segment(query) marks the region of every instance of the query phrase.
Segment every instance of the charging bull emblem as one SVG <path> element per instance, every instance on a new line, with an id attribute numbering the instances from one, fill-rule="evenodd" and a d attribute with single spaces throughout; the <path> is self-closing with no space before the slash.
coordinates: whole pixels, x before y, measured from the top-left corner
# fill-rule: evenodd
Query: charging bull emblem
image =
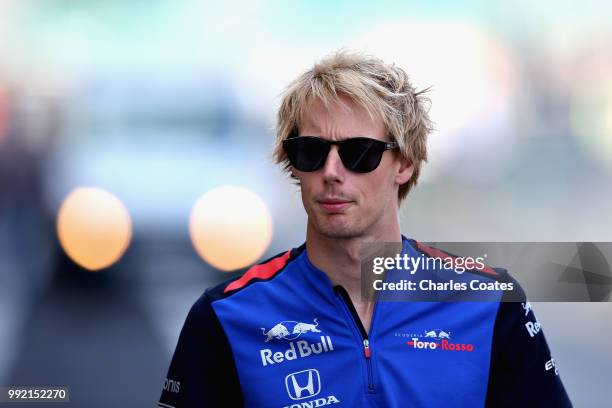
<path id="1" fill-rule="evenodd" d="M 425 331 L 425 333 L 423 337 L 427 338 L 440 339 L 450 339 L 450 332 L 447 332 L 443 330 L 435 329 L 436 330 Z"/>
<path id="2" fill-rule="evenodd" d="M 292 333 L 295 334 L 301 334 L 309 332 L 321 333 L 321 330 L 317 329 L 318 323 L 317 318 L 314 319 L 314 324 L 302 323 L 301 322 L 296 324 L 293 329 Z"/>
<path id="3" fill-rule="evenodd" d="M 317 317 L 313 319 L 313 324 L 295 321 L 283 321 L 278 323 L 269 330 L 261 328 L 263 335 L 266 336 L 265 342 L 268 342 L 272 340 L 293 340 L 308 332 L 317 333 L 321 333 L 321 331 L 318 327 Z"/>
<path id="4" fill-rule="evenodd" d="M 441 339 L 450 339 L 450 333 L 448 333 L 444 331 L 440 331 L 438 335 L 438 338 Z"/>
<path id="5" fill-rule="evenodd" d="M 287 338 L 289 336 L 289 332 L 287 328 L 281 323 L 279 323 L 276 325 L 268 331 L 266 332 L 265 328 L 262 328 L 262 331 L 266 338 L 265 342 L 268 342 L 274 338 L 275 339 L 279 340 Z"/>

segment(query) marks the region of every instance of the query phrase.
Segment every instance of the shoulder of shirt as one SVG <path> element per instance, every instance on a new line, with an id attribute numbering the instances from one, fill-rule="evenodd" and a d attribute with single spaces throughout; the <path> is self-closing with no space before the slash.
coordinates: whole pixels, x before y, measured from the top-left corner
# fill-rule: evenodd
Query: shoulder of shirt
<path id="1" fill-rule="evenodd" d="M 466 269 L 464 273 L 467 273 L 482 276 L 501 282 L 514 281 L 514 280 L 508 273 L 506 269 L 499 267 L 493 267 L 485 264 L 480 268 Z M 425 244 L 415 240 L 406 238 L 412 246 L 415 249 L 420 253 L 428 257 L 446 260 L 450 259 L 453 260 L 462 257 Z"/>
<path id="2" fill-rule="evenodd" d="M 272 280 L 285 270 L 287 266 L 299 256 L 305 250 L 305 244 L 277 254 L 261 262 L 250 267 L 244 274 L 227 280 L 213 287 L 207 289 L 203 296 L 210 302 L 226 298 L 245 289 L 254 283 L 259 282 L 264 282 Z"/>
<path id="3" fill-rule="evenodd" d="M 508 273 L 507 269 L 500 267 L 494 267 L 484 264 L 482 268 L 466 269 L 463 273 L 480 277 L 484 277 L 502 283 L 510 283 L 512 288 L 511 290 L 504 291 L 502 301 L 507 302 L 521 302 L 526 301 L 526 294 L 518 281 Z M 444 259 L 454 259 L 459 258 L 459 256 L 408 238 L 403 237 L 419 252 L 428 257 Z"/>

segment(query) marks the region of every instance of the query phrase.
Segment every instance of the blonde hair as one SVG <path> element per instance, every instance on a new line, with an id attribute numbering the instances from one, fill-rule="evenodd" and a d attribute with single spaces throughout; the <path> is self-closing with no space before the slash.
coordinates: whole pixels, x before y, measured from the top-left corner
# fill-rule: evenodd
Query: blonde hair
<path id="1" fill-rule="evenodd" d="M 414 170 L 411 179 L 400 187 L 398 193 L 398 202 L 402 201 L 418 180 L 422 163 L 427 161 L 427 136 L 434 128 L 428 114 L 430 102 L 425 94 L 430 88 L 420 91 L 416 91 L 405 72 L 394 64 L 387 64 L 377 58 L 357 53 L 341 50 L 323 59 L 292 82 L 283 92 L 280 106 L 277 113 L 276 140 L 273 156 L 276 163 L 281 164 L 288 173 L 291 167 L 281 142 L 290 136 L 296 135 L 305 110 L 312 101 L 319 100 L 326 106 L 340 101 L 339 94 L 345 95 L 366 110 L 371 117 L 381 118 L 388 132 L 399 145 L 399 151 L 413 166 Z"/>

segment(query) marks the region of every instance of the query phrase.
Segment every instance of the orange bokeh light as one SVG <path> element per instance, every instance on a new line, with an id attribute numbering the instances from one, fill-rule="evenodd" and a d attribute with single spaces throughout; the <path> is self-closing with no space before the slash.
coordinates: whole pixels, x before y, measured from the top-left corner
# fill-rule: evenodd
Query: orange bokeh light
<path id="1" fill-rule="evenodd" d="M 132 234 L 132 227 L 130 217 L 126 207 L 117 197 L 107 191 L 97 188 L 82 187 L 74 190 L 66 197 L 58 213 L 57 220 L 57 232 L 62 248 L 72 260 L 87 269 L 93 271 L 105 268 L 113 264 L 123 255 L 130 243 Z"/>
<path id="2" fill-rule="evenodd" d="M 207 262 L 213 266 L 224 271 L 231 271 L 245 267 L 253 263 L 261 257 L 270 244 L 272 236 L 272 219 L 267 206 L 257 194 L 245 188 L 229 186 L 224 186 L 212 190 L 203 195 L 196 203 L 192 210 L 189 224 L 191 240 L 198 254 Z"/>

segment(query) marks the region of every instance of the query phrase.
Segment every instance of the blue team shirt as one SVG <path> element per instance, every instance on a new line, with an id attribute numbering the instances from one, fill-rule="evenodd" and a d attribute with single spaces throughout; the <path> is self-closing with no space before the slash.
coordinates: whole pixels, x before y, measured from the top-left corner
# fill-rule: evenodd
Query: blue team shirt
<path id="1" fill-rule="evenodd" d="M 571 405 L 558 374 L 557 364 L 551 356 L 540 326 L 518 283 L 502 269 L 471 270 L 461 273 L 439 270 L 434 273 L 436 283 L 452 281 L 455 285 L 475 280 L 484 284 L 500 282 L 515 289 L 509 294 L 501 290 L 487 291 L 487 301 L 459 302 L 376 301 L 369 332 L 365 331 L 344 287 L 333 285 L 327 275 L 312 264 L 303 245 L 253 267 L 242 276 L 207 290 L 192 308 L 186 320 L 164 384 L 159 406 L 165 408 L 223 406 L 270 407 L 429 407 L 538 406 L 565 407 Z M 437 257 L 441 253 L 411 239 L 403 238 L 403 253 L 413 257 Z M 389 273 L 385 281 L 400 280 L 401 275 Z"/>

